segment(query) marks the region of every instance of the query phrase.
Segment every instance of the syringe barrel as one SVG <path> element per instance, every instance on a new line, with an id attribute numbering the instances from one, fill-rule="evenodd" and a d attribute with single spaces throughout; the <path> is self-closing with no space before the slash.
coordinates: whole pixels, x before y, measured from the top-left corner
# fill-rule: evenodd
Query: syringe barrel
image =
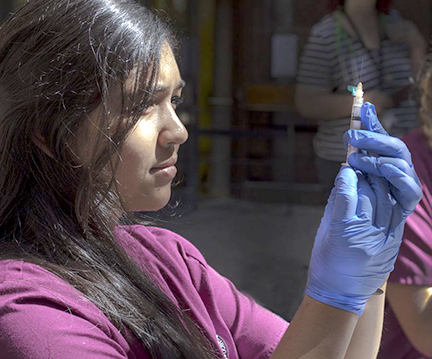
<path id="1" fill-rule="evenodd" d="M 362 106 L 364 102 L 364 98 L 362 97 L 354 97 L 353 102 L 353 111 L 356 106 L 359 109 L 359 111 Z"/>
<path id="2" fill-rule="evenodd" d="M 351 121 L 350 125 L 350 129 L 361 129 L 361 105 L 359 106 L 356 104 L 354 104 L 352 108 Z"/>
<path id="3" fill-rule="evenodd" d="M 361 108 L 363 104 L 363 101 L 359 101 L 356 99 L 355 98 L 354 103 L 352 108 L 351 119 L 361 120 Z"/>
<path id="4" fill-rule="evenodd" d="M 364 102 L 363 97 L 355 97 L 354 100 L 352 109 L 350 125 L 350 129 L 354 129 L 359 130 L 362 128 L 361 119 L 361 108 Z M 358 153 L 359 150 L 355 147 L 351 145 L 348 145 L 346 160 L 345 164 L 349 163 L 348 162 L 348 157 L 353 153 Z"/>

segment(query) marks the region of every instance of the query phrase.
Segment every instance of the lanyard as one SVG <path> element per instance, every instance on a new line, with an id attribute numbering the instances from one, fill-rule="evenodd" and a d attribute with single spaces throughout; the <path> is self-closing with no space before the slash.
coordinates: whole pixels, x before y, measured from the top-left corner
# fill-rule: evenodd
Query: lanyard
<path id="1" fill-rule="evenodd" d="M 381 41 L 381 36 L 380 39 L 380 45 L 378 49 L 378 62 L 373 55 L 373 51 L 366 46 L 358 29 L 355 25 L 351 18 L 348 14 L 343 11 L 343 8 L 340 8 L 337 14 L 337 39 L 338 55 L 341 68 L 344 74 L 344 78 L 347 83 L 351 80 L 346 62 L 346 60 L 343 55 L 342 48 L 342 39 L 347 46 L 350 57 L 352 74 L 357 78 L 353 80 L 358 82 L 361 80 L 360 77 L 357 64 L 357 59 L 353 57 L 353 51 L 351 43 L 351 39 L 347 33 L 343 30 L 342 25 L 342 14 L 344 14 L 349 23 L 368 55 L 370 59 L 377 67 L 379 73 L 380 87 L 383 83 L 383 79 L 382 58 L 383 60 Z M 385 19 L 380 15 L 380 22 Z M 336 89 L 333 91 L 337 91 L 337 87 Z"/>

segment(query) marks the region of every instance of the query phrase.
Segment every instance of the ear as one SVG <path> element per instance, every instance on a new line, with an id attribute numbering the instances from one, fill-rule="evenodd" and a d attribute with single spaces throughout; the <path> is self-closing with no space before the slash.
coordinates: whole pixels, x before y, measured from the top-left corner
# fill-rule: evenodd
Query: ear
<path id="1" fill-rule="evenodd" d="M 38 129 L 34 131 L 32 138 L 33 143 L 41 150 L 47 155 L 52 158 L 54 158 L 54 156 L 46 144 L 46 142 L 44 138 L 41 134 L 39 130 Z"/>

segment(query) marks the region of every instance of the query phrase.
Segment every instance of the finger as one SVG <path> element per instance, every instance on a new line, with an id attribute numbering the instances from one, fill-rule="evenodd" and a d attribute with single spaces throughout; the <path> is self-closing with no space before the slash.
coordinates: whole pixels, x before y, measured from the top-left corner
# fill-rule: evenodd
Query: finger
<path id="1" fill-rule="evenodd" d="M 405 160 L 411 167 L 412 163 L 411 154 L 403 141 L 397 138 L 363 130 L 348 130 L 345 134 L 345 141 L 355 147 L 369 152 L 379 154 L 377 155 L 399 158 Z"/>
<path id="2" fill-rule="evenodd" d="M 384 163 L 390 164 L 398 168 L 405 173 L 414 179 L 414 180 L 419 186 L 419 180 L 417 175 L 413 167 L 409 165 L 406 161 L 398 158 L 386 157 L 378 157 L 364 154 L 360 153 L 355 153 L 350 155 L 348 159 L 348 163 L 353 167 L 364 172 L 377 176 L 382 176 L 380 169 Z"/>
<path id="3" fill-rule="evenodd" d="M 412 212 L 415 208 L 417 204 L 420 200 L 422 196 L 422 192 L 420 187 L 413 178 L 402 171 L 398 168 L 393 165 L 388 163 L 385 163 L 380 166 L 380 171 L 385 178 L 394 186 L 395 190 L 393 194 L 400 205 L 405 211 Z"/>
<path id="4" fill-rule="evenodd" d="M 315 238 L 315 242 L 324 240 L 330 227 L 332 215 L 333 215 L 334 203 L 336 193 L 336 189 L 334 186 L 333 188 L 328 199 L 327 204 L 325 208 L 323 217 L 322 218 Z"/>
<path id="5" fill-rule="evenodd" d="M 392 195 L 390 190 L 390 186 L 388 181 L 382 177 L 377 176 L 373 175 L 369 175 L 368 180 L 375 194 L 376 198 L 375 216 L 374 217 L 373 225 L 378 228 L 389 228 L 390 223 L 392 216 L 393 207 L 395 204 L 395 200 Z"/>
<path id="6" fill-rule="evenodd" d="M 330 194 L 325 208 L 323 218 L 322 216 L 322 221 L 327 222 L 325 223 L 330 223 L 330 219 L 333 213 L 334 206 L 336 193 L 336 189 L 337 188 L 333 187 Z"/>
<path id="7" fill-rule="evenodd" d="M 358 182 L 358 178 L 356 173 L 351 167 L 347 166 L 343 166 L 340 171 L 335 181 L 335 192 L 333 214 L 333 220 L 338 221 L 342 221 L 350 219 L 356 215 L 357 204 L 358 200 L 357 188 Z"/>
<path id="8" fill-rule="evenodd" d="M 376 205 L 376 196 L 370 185 L 363 174 L 359 174 L 358 177 L 358 197 L 357 208 L 356 213 L 359 218 L 365 219 L 372 224 L 374 221 Z"/>
<path id="9" fill-rule="evenodd" d="M 364 128 L 369 131 L 382 134 L 384 135 L 388 135 L 387 131 L 384 128 L 380 122 L 377 115 L 376 110 L 374 105 L 369 102 L 367 102 L 362 106 L 361 111 L 361 119 L 363 127 Z"/>
<path id="10" fill-rule="evenodd" d="M 393 241 L 395 241 L 391 244 L 394 246 L 400 246 L 402 240 L 404 228 L 404 224 L 407 217 L 406 211 L 404 211 L 400 204 L 396 203 L 393 209 L 393 212 L 391 220 L 389 233 L 393 232 L 393 236 L 389 236 L 388 239 L 389 238 L 393 237 Z"/>

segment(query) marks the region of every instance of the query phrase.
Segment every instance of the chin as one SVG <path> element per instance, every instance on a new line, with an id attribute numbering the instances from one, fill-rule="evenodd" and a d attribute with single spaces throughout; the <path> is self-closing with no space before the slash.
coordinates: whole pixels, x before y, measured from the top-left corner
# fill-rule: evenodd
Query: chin
<path id="1" fill-rule="evenodd" d="M 144 197 L 142 202 L 134 202 L 125 203 L 125 209 L 129 212 L 154 212 L 163 209 L 168 203 L 171 197 L 171 191 L 168 193 L 157 193 L 150 197 Z"/>

